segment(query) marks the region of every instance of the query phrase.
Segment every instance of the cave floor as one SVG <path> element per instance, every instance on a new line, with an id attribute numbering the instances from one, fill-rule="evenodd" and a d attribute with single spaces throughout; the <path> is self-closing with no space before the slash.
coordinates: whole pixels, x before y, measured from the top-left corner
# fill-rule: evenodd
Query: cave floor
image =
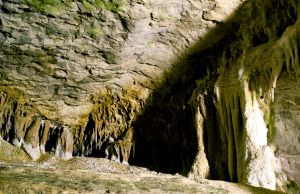
<path id="1" fill-rule="evenodd" d="M 31 161 L 20 148 L 13 146 L 6 142 L 0 140 L 0 193 L 93 193 L 153 193 L 157 194 L 164 193 L 254 193 L 277 193 L 272 191 L 234 183 L 230 183 L 222 181 L 215 181 L 203 179 L 197 181 L 180 175 L 172 175 L 159 173 L 140 167 L 125 165 L 101 158 L 74 157 L 67 161 L 57 158 L 53 155 L 47 154 L 35 162 Z"/>
<path id="2" fill-rule="evenodd" d="M 17 164 L 0 163 L 0 192 L 7 193 L 276 193 L 267 190 L 231 183 L 221 181 L 201 180 L 195 181 L 179 175 L 169 175 L 150 171 L 144 168 L 123 165 L 111 162 L 105 159 L 87 158 L 74 158 L 68 161 L 63 161 L 53 157 L 45 162 Z"/>

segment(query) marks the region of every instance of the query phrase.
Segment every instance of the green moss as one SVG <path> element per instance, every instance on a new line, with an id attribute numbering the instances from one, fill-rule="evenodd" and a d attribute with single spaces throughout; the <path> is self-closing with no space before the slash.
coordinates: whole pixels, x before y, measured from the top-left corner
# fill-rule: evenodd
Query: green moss
<path id="1" fill-rule="evenodd" d="M 27 101 L 25 97 L 24 98 L 25 94 L 23 92 L 15 88 L 11 89 L 6 87 L 7 86 L 0 86 L 0 100 L 1 98 L 1 97 L 6 96 L 8 101 L 4 104 L 9 105 L 11 103 L 18 102 L 16 103 L 21 104 L 23 105 L 27 103 Z M 0 101 L 1 103 L 1 99 Z"/>
<path id="2" fill-rule="evenodd" d="M 55 15 L 59 12 L 63 10 L 64 8 L 68 6 L 71 1 L 69 0 L 24 0 L 27 5 L 33 8 L 37 11 L 47 14 Z"/>
<path id="3" fill-rule="evenodd" d="M 72 1 L 73 0 L 23 0 L 23 2 L 37 11 L 40 12 L 47 14 L 55 15 L 57 14 L 68 7 Z M 77 0 L 77 2 L 82 2 L 85 11 L 90 12 L 90 13 L 95 11 L 98 9 L 102 9 L 114 12 L 118 12 L 121 9 L 122 5 L 122 0 Z"/>
<path id="4" fill-rule="evenodd" d="M 88 0 L 94 7 L 107 10 L 110 11 L 117 12 L 121 9 L 122 5 L 122 0 Z"/>
<path id="5" fill-rule="evenodd" d="M 102 32 L 101 28 L 95 25 L 92 26 L 88 29 L 87 30 L 88 35 L 93 38 L 95 39 L 99 38 L 102 34 Z"/>
<path id="6" fill-rule="evenodd" d="M 91 13 L 95 11 L 96 11 L 96 7 L 95 7 L 90 3 L 87 1 L 83 0 L 82 2 L 84 10 L 87 12 Z"/>

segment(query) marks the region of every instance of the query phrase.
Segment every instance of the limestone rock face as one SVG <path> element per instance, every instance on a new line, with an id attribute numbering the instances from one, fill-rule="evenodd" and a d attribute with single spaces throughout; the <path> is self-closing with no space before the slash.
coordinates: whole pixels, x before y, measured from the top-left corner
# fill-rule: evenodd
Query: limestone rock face
<path id="1" fill-rule="evenodd" d="M 119 91 L 135 84 L 142 90 L 149 91 L 150 83 L 172 65 L 172 60 L 176 59 L 178 53 L 194 42 L 210 28 L 214 26 L 212 21 L 216 19 L 202 19 L 203 12 L 217 8 L 223 10 L 222 5 L 217 2 L 203 1 L 170 1 L 166 2 L 162 0 L 148 1 L 136 1 L 130 0 L 122 1 L 119 9 L 111 11 L 106 8 L 100 8 L 92 4 L 88 5 L 79 0 L 59 7 L 51 4 L 56 10 L 50 11 L 17 1 L 4 1 L 0 3 L 1 31 L 0 35 L 1 49 L 1 80 L 0 85 L 13 90 L 17 89 L 23 92 L 37 110 L 41 114 L 52 120 L 58 120 L 64 124 L 73 125 L 78 124 L 81 117 L 89 114 L 93 108 L 90 100 L 91 94 L 96 94 L 108 87 Z M 230 7 L 224 7 L 225 12 L 229 13 L 240 2 L 235 0 Z"/>
<path id="2" fill-rule="evenodd" d="M 1 162 L 7 162 L 16 163 L 20 161 L 30 161 L 30 159 L 26 153 L 20 148 L 12 145 L 6 141 L 2 139 L 0 139 L 0 145 L 1 157 L 0 155 Z"/>
<path id="3" fill-rule="evenodd" d="M 39 158 L 40 154 L 53 150 L 56 146 L 51 136 L 59 134 L 54 129 L 59 130 L 61 125 L 68 126 L 74 136 L 74 155 L 94 155 L 98 156 L 103 154 L 102 144 L 107 138 L 112 137 L 122 145 L 120 149 L 124 156 L 128 160 L 133 138 L 131 124 L 139 113 L 149 95 L 163 78 L 164 73 L 170 69 L 177 59 L 179 54 L 199 39 L 207 30 L 213 28 L 215 24 L 225 19 L 242 1 L 236 0 L 224 5 L 221 1 L 170 1 L 166 2 L 161 0 L 149 1 L 128 0 L 120 2 L 114 1 L 102 5 L 85 1 L 68 1 L 54 4 L 50 1 L 44 4 L 33 1 L 0 1 L 0 41 L 1 45 L 0 56 L 0 85 L 3 97 L 1 121 L 3 124 L 1 129 L 4 139 L 24 148 L 33 159 Z M 209 11 L 218 12 L 217 16 L 205 17 Z"/>
<path id="4" fill-rule="evenodd" d="M 70 159 L 72 155 L 100 157 L 111 156 L 124 163 L 130 163 L 163 172 L 184 174 L 196 179 L 208 177 L 290 192 L 299 190 L 300 159 L 299 122 L 299 55 L 300 3 L 295 0 L 272 0 L 268 1 L 252 0 L 181 0 L 150 0 L 96 1 L 61 1 L 56 4 L 37 1 L 6 0 L 0 2 L 0 137 L 21 148 L 35 161 L 48 151 L 64 159 Z"/>
<path id="5" fill-rule="evenodd" d="M 295 78 L 290 76 L 285 72 L 278 77 L 277 85 L 275 90 L 274 111 L 274 126 L 275 130 L 273 136 L 275 147 L 276 165 L 277 182 L 278 186 L 282 189 L 288 189 L 285 187 L 289 187 L 293 188 L 295 184 L 300 182 L 299 172 L 300 168 L 299 160 L 300 156 L 299 149 L 300 151 L 300 142 L 299 135 L 300 131 L 299 126 L 300 117 L 299 106 L 299 83 Z"/>

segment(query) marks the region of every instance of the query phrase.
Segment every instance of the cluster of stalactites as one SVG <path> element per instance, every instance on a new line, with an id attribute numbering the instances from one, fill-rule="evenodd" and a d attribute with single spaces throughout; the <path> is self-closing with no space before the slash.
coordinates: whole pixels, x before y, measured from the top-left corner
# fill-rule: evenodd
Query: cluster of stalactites
<path id="1" fill-rule="evenodd" d="M 47 152 L 53 152 L 58 156 L 64 159 L 68 159 L 72 157 L 73 147 L 73 137 L 70 130 L 67 126 L 58 126 L 54 125 L 48 120 L 43 120 L 28 107 L 24 103 L 20 102 L 15 98 L 9 96 L 9 94 L 5 92 L 0 92 L 0 105 L 1 109 L 0 114 L 0 134 L 3 139 L 11 143 L 16 146 L 22 147 L 26 153 L 30 156 L 31 159 L 36 160 L 40 158 L 42 154 L 44 154 Z"/>
<path id="2" fill-rule="evenodd" d="M 132 124 L 141 108 L 141 101 L 134 91 L 129 90 L 121 93 L 114 93 L 111 91 L 107 91 L 98 95 L 93 97 L 94 108 L 93 109 L 84 125 L 77 127 L 79 128 L 75 130 L 74 143 L 75 141 L 74 154 L 77 155 L 100 157 L 105 157 L 115 161 L 125 163 L 127 164 L 133 144 L 133 129 Z"/>
<path id="3" fill-rule="evenodd" d="M 133 145 L 132 139 L 133 135 L 133 131 L 132 127 L 127 128 L 122 133 L 117 136 L 115 136 L 107 131 L 102 132 L 100 127 L 97 131 L 97 128 L 90 123 L 94 123 L 94 119 L 93 121 L 91 116 L 86 125 L 82 127 L 80 126 L 75 130 L 74 139 L 74 147 L 73 154 L 76 156 L 97 157 L 101 157 L 109 159 L 115 162 L 122 162 L 123 164 L 127 164 L 130 156 Z"/>
<path id="4" fill-rule="evenodd" d="M 53 122 L 43 118 L 27 104 L 25 100 L 21 101 L 18 97 L 13 97 L 8 93 L 3 90 L 0 94 L 0 136 L 5 140 L 15 145 L 23 148 L 25 152 L 29 155 L 31 159 L 36 160 L 40 158 L 42 154 L 50 152 L 64 159 L 70 159 L 72 155 L 79 156 L 105 157 L 111 160 L 127 164 L 133 145 L 133 129 L 132 124 L 141 107 L 139 99 L 132 97 L 132 94 L 124 93 L 122 95 L 107 93 L 109 94 L 101 95 L 94 99 L 94 109 L 84 123 L 78 127 L 71 127 L 62 125 L 58 125 Z"/>
<path id="5" fill-rule="evenodd" d="M 274 151 L 272 148 L 272 140 L 269 136 L 273 133 L 272 123 L 272 101 L 274 101 L 274 90 L 276 90 L 276 82 L 281 73 L 286 72 L 299 83 L 300 67 L 299 61 L 300 31 L 300 24 L 296 16 L 283 30 L 279 37 L 269 37 L 264 40 L 253 43 L 253 36 L 261 37 L 259 31 L 262 26 L 269 30 L 283 28 L 280 22 L 287 22 L 283 20 L 274 21 L 272 29 L 260 24 L 249 24 L 247 19 L 247 26 L 243 26 L 239 32 L 245 37 L 248 36 L 251 38 L 244 38 L 241 45 L 241 39 L 231 43 L 232 51 L 241 50 L 241 54 L 230 58 L 225 54 L 220 57 L 220 73 L 214 85 L 210 88 L 214 90 L 213 95 L 207 97 L 207 99 L 215 99 L 213 104 L 217 110 L 209 117 L 217 117 L 217 126 L 211 129 L 202 123 L 198 123 L 198 128 L 207 132 L 218 130 L 221 138 L 220 145 L 222 149 L 221 155 L 222 161 L 227 167 L 228 179 L 232 181 L 237 181 L 246 183 L 271 189 L 275 189 L 276 185 L 275 163 Z M 210 87 L 208 86 L 198 86 L 197 96 L 206 96 L 205 92 L 201 91 L 201 87 Z M 300 10 L 299 3 L 288 3 L 296 9 Z M 215 144 L 216 137 L 212 140 L 208 138 L 208 145 Z M 197 110 L 202 110 L 202 104 L 196 104 Z M 205 112 L 201 112 L 200 118 L 205 118 Z M 264 5 L 266 4 L 262 1 L 254 1 Z M 291 0 L 283 2 L 296 2 Z M 250 49 L 244 45 L 252 46 Z M 224 53 L 229 52 L 224 48 Z M 214 157 L 209 153 L 209 157 Z M 251 44 L 246 41 L 252 41 Z M 209 107 L 206 103 L 205 107 Z"/>

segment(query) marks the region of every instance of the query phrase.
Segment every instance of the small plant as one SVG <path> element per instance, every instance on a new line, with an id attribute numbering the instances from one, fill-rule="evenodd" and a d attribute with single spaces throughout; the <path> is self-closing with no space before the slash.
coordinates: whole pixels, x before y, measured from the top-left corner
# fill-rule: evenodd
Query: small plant
<path id="1" fill-rule="evenodd" d="M 94 10 L 95 12 L 97 8 L 92 5 L 92 4 L 87 1 L 83 0 L 82 3 L 85 11 L 89 12 L 90 13 L 94 12 Z"/>
<path id="2" fill-rule="evenodd" d="M 87 32 L 89 36 L 95 39 L 100 37 L 102 34 L 101 28 L 95 25 L 94 25 L 92 26 L 90 27 L 92 28 L 87 29 Z"/>

